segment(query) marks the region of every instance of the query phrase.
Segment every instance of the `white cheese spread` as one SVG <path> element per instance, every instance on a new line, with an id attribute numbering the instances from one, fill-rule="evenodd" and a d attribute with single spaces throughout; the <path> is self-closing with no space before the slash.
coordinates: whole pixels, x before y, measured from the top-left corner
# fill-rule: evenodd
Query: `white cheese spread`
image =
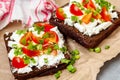
<path id="1" fill-rule="evenodd" d="M 101 33 L 99 32 L 106 29 L 109 27 L 111 27 L 109 26 L 113 23 L 111 21 L 103 22 L 98 19 L 99 20 L 95 19 L 93 22 L 89 22 L 88 24 L 83 23 L 79 24 L 81 23 L 77 23 L 71 20 L 71 16 L 73 16 L 70 12 L 70 6 L 72 3 L 74 1 L 81 3 L 82 3 L 83 0 L 71 0 L 70 1 L 69 5 L 63 8 L 63 9 L 64 12 L 67 16 L 64 21 L 64 24 L 66 24 L 70 26 L 73 26 L 85 35 L 91 36 L 94 35 Z M 113 18 L 118 18 L 118 16 L 117 12 L 113 12 L 113 7 L 112 4 L 108 12 L 113 20 Z M 101 8 L 98 4 L 96 4 L 95 0 L 92 0 L 96 7 Z M 80 19 L 85 15 L 81 15 L 80 17 L 79 15 L 79 19 Z M 82 11 L 83 13 L 85 12 L 83 11 Z"/>
<path id="2" fill-rule="evenodd" d="M 22 73 L 26 73 L 27 72 L 28 73 L 33 70 L 32 69 L 31 67 L 36 66 L 40 69 L 41 67 L 45 65 L 50 66 L 54 65 L 58 63 L 59 63 L 62 58 L 65 58 L 63 52 L 59 50 L 56 51 L 58 52 L 56 56 L 44 54 L 41 55 L 36 57 L 33 57 L 36 63 L 34 63 L 34 64 L 30 62 L 30 64 L 29 64 L 23 68 L 18 68 L 20 69 L 14 68 L 12 72 L 15 73 L 13 72 Z M 20 46 L 20 47 L 24 46 L 19 43 L 19 42 L 21 38 L 23 35 L 16 34 L 16 30 L 15 33 L 14 31 L 11 37 L 10 36 L 11 41 L 8 41 L 8 47 L 12 47 L 13 44 L 16 44 Z M 55 27 L 51 29 L 51 31 L 55 31 L 57 34 L 59 39 L 58 44 L 58 45 L 61 49 L 64 45 L 64 41 L 63 36 L 59 31 L 57 28 L 58 27 Z M 14 50 L 15 49 L 11 49 L 8 54 L 9 59 L 11 60 L 15 57 Z M 34 35 L 39 37 L 43 35 L 45 33 L 43 32 L 42 32 L 39 34 L 38 35 L 36 31 L 34 31 L 33 27 L 28 30 L 31 31 L 32 31 Z M 47 58 L 48 59 L 48 63 L 46 63 L 44 62 L 44 58 Z M 25 54 L 22 55 L 18 57 L 21 57 L 25 55 Z"/>

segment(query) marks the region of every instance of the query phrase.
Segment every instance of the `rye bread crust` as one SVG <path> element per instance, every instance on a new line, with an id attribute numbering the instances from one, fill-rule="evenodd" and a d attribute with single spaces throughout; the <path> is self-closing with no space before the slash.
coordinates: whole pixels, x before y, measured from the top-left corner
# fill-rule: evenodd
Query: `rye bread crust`
<path id="1" fill-rule="evenodd" d="M 58 28 L 61 32 L 62 33 L 66 36 L 70 37 L 71 38 L 82 45 L 83 46 L 87 48 L 95 48 L 97 46 L 107 37 L 116 29 L 119 27 L 120 23 L 120 12 L 117 11 L 119 19 L 118 17 L 118 19 L 114 19 L 112 22 L 113 23 L 110 27 L 105 30 L 101 31 L 99 34 L 95 35 L 94 35 L 90 37 L 86 35 L 85 35 L 77 30 L 76 28 L 72 26 L 72 27 L 66 24 L 64 24 L 64 21 L 57 18 L 54 11 L 54 13 L 53 13 L 49 21 L 50 23 L 51 24 L 55 26 L 58 26 Z"/>
<path id="2" fill-rule="evenodd" d="M 39 69 L 35 66 L 32 67 L 32 71 L 28 73 L 26 73 L 18 74 L 17 72 L 13 73 L 13 74 L 15 78 L 15 79 L 20 80 L 26 80 L 30 78 L 37 77 L 45 76 L 54 74 L 55 73 L 60 70 L 65 69 L 67 66 L 67 64 L 63 63 L 58 63 L 60 64 L 56 64 L 54 65 L 49 67 L 45 65 L 42 67 L 40 68 L 42 69 Z M 7 34 L 4 34 L 4 39 L 7 51 L 8 53 L 11 49 L 12 48 L 8 47 L 8 41 L 10 40 L 10 36 L 13 34 L 11 33 Z M 67 53 L 64 53 L 64 55 L 66 59 L 70 59 L 70 55 L 69 52 L 65 52 Z M 14 68 L 13 66 L 12 68 L 11 61 L 9 58 L 9 62 L 11 71 L 11 73 Z"/>

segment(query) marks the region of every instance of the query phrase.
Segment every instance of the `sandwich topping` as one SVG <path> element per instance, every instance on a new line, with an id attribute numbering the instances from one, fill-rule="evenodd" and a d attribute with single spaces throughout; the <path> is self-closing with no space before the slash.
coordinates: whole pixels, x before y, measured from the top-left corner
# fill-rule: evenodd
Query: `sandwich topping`
<path id="1" fill-rule="evenodd" d="M 9 41 L 8 42 L 8 47 L 12 48 L 11 49 L 8 54 L 8 56 L 11 62 L 11 64 L 13 67 L 12 72 L 15 73 L 15 72 L 20 73 L 27 73 L 31 71 L 32 71 L 32 67 L 36 66 L 39 69 L 46 65 L 49 69 L 50 66 L 53 66 L 60 63 L 61 59 L 65 58 L 64 53 L 66 51 L 66 47 L 64 45 L 63 35 L 58 31 L 57 27 L 55 27 L 49 24 L 43 23 L 37 23 L 32 26 L 34 27 L 32 27 L 27 30 L 18 30 L 12 33 L 12 34 Z"/>
<path id="2" fill-rule="evenodd" d="M 95 35 L 100 33 L 100 31 L 107 29 L 112 23 L 113 20 L 117 18 L 118 18 L 118 16 L 117 12 L 115 12 L 114 8 L 116 7 L 114 6 L 110 3 L 104 0 L 70 0 L 70 1 L 69 5 L 63 8 L 58 8 L 56 11 L 56 15 L 58 19 L 63 20 L 64 20 L 64 24 L 66 24 L 70 26 L 73 26 L 85 35 L 86 35 L 90 36 Z"/>

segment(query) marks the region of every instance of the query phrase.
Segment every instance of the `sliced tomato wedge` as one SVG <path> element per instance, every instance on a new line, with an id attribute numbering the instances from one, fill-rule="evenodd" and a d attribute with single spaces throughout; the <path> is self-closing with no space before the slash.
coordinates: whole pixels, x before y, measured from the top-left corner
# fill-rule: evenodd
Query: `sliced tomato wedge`
<path id="1" fill-rule="evenodd" d="M 46 38 L 45 39 L 46 42 L 45 43 L 49 42 L 58 43 L 59 39 L 57 34 L 55 33 L 57 32 L 51 31 L 45 33 L 44 32 L 43 37 L 47 34 L 50 36 Z"/>
<path id="2" fill-rule="evenodd" d="M 20 40 L 20 44 L 25 45 L 23 46 L 27 46 L 29 43 L 29 41 L 33 40 L 31 39 L 32 33 L 33 32 L 28 32 L 25 34 L 24 35 Z"/>
<path id="3" fill-rule="evenodd" d="M 73 3 L 70 7 L 70 11 L 73 15 L 78 16 L 84 15 L 83 14 L 83 12 L 74 4 Z"/>
<path id="4" fill-rule="evenodd" d="M 40 55 L 40 51 L 38 50 L 30 50 L 26 48 L 23 47 L 22 50 L 23 53 L 30 57 L 40 56 L 38 55 Z"/>
<path id="5" fill-rule="evenodd" d="M 106 7 L 103 7 L 101 13 L 102 19 L 106 21 L 111 21 L 111 18 L 107 11 Z"/>
<path id="6" fill-rule="evenodd" d="M 12 66 L 16 68 L 22 68 L 28 65 L 26 64 L 25 64 L 23 59 L 19 57 L 14 57 L 12 60 Z"/>
<path id="7" fill-rule="evenodd" d="M 42 23 L 37 23 L 37 25 L 42 26 L 44 26 L 44 31 L 46 32 L 51 30 L 49 29 L 51 29 L 55 26 L 49 25 L 51 24 L 44 23 L 40 22 Z"/>
<path id="8" fill-rule="evenodd" d="M 63 20 L 65 19 L 65 15 L 63 9 L 61 8 L 57 8 L 56 11 L 56 15 L 58 19 Z"/>
<path id="9" fill-rule="evenodd" d="M 82 2 L 84 6 L 84 7 L 92 9 L 90 8 L 93 8 L 95 11 L 96 8 L 92 0 L 87 1 L 89 0 L 83 0 Z"/>

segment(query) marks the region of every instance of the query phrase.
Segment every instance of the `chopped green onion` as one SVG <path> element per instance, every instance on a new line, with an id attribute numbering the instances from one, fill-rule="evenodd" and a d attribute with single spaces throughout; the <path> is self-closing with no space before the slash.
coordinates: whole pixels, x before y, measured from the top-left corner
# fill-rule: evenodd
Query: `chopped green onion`
<path id="1" fill-rule="evenodd" d="M 94 22 L 95 19 L 93 18 L 91 18 L 91 22 Z"/>
<path id="2" fill-rule="evenodd" d="M 111 46 L 107 45 L 106 44 L 105 49 L 109 49 L 110 47 Z"/>
<path id="3" fill-rule="evenodd" d="M 47 54 L 50 54 L 52 51 L 52 49 L 50 48 L 47 49 Z"/>
<path id="4" fill-rule="evenodd" d="M 44 43 L 44 39 L 40 39 L 39 41 L 41 45 L 42 44 Z"/>
<path id="5" fill-rule="evenodd" d="M 77 60 L 80 59 L 80 55 L 75 55 L 75 59 Z"/>
<path id="6" fill-rule="evenodd" d="M 35 59 L 33 58 L 30 59 L 32 63 L 36 63 Z"/>
<path id="7" fill-rule="evenodd" d="M 72 65 L 71 64 L 67 66 L 67 70 L 72 73 L 76 72 L 76 68 Z"/>
<path id="8" fill-rule="evenodd" d="M 89 49 L 90 52 L 94 52 L 94 49 L 92 48 Z"/>
<path id="9" fill-rule="evenodd" d="M 17 30 L 16 34 L 20 34 L 19 35 L 23 34 L 27 32 L 27 30 Z"/>
<path id="10" fill-rule="evenodd" d="M 75 55 L 76 55 L 80 54 L 78 50 L 76 49 L 71 52 L 71 53 Z"/>
<path id="11" fill-rule="evenodd" d="M 59 49 L 59 45 L 57 44 L 55 44 L 54 47 L 55 50 L 58 50 Z"/>
<path id="12" fill-rule="evenodd" d="M 58 79 L 59 78 L 61 73 L 63 72 L 59 71 L 53 75 L 56 77 L 54 78 Z"/>
<path id="13" fill-rule="evenodd" d="M 44 62 L 47 63 L 48 63 L 48 58 L 44 58 Z"/>
<path id="14" fill-rule="evenodd" d="M 35 59 L 34 58 L 30 58 L 29 56 L 24 55 L 23 57 L 25 65 L 26 64 L 30 64 L 32 61 L 32 63 L 36 63 Z"/>
<path id="15" fill-rule="evenodd" d="M 28 46 L 26 47 L 30 50 L 37 50 L 37 45 L 34 45 L 34 44 L 30 42 Z"/>
<path id="16" fill-rule="evenodd" d="M 44 26 L 39 26 L 35 24 L 33 25 L 35 32 L 36 30 L 39 35 L 41 31 L 44 31 Z"/>
<path id="17" fill-rule="evenodd" d="M 37 46 L 37 50 L 42 50 L 42 44 L 38 44 Z"/>
<path id="18" fill-rule="evenodd" d="M 82 20 L 79 20 L 79 23 L 82 24 Z"/>
<path id="19" fill-rule="evenodd" d="M 27 38 L 22 38 L 21 42 L 24 46 L 25 45 L 27 44 L 26 39 Z"/>
<path id="20" fill-rule="evenodd" d="M 100 53 L 101 52 L 101 48 L 98 47 L 94 49 L 96 53 Z"/>
<path id="21" fill-rule="evenodd" d="M 71 20 L 75 22 L 79 21 L 78 20 L 78 17 L 76 16 L 71 16 Z"/>
<path id="22" fill-rule="evenodd" d="M 59 49 L 63 52 L 66 52 L 67 50 L 66 46 L 63 47 Z"/>
<path id="23" fill-rule="evenodd" d="M 61 63 L 65 63 L 67 64 L 71 61 L 70 60 L 63 58 L 65 59 L 61 59 Z"/>
<path id="24" fill-rule="evenodd" d="M 50 34 L 46 32 L 44 36 L 43 35 L 44 40 L 45 38 L 49 38 L 50 36 Z"/>
<path id="25" fill-rule="evenodd" d="M 29 64 L 30 62 L 30 58 L 29 57 L 25 55 L 24 58 L 23 56 L 24 62 L 25 64 Z"/>
<path id="26" fill-rule="evenodd" d="M 88 14 L 92 12 L 90 9 L 88 9 L 84 11 L 86 12 L 84 13 Z"/>
<path id="27" fill-rule="evenodd" d="M 20 48 L 16 48 L 14 51 L 15 56 L 22 55 L 23 53 L 22 54 L 22 49 Z"/>

